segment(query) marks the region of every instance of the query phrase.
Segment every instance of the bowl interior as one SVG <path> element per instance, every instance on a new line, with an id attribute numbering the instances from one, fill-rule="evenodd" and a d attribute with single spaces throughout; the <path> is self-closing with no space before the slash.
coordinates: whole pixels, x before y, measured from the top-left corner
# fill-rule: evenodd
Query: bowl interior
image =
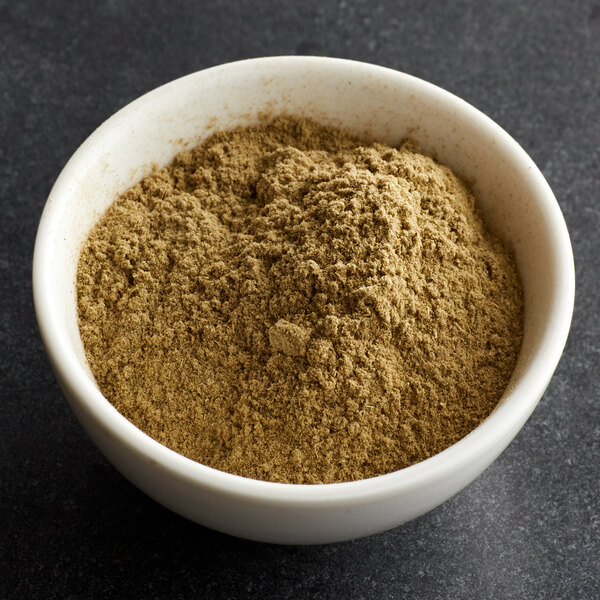
<path id="1" fill-rule="evenodd" d="M 343 128 L 364 137 L 395 145 L 408 136 L 417 141 L 422 148 L 471 182 L 487 225 L 513 247 L 525 292 L 525 337 L 517 368 L 499 408 L 520 389 L 524 398 L 541 394 L 560 356 L 568 328 L 573 291 L 571 250 L 561 213 L 543 177 L 524 151 L 493 122 L 466 103 L 430 84 L 391 70 L 353 62 L 331 59 L 282 57 L 234 63 L 199 72 L 166 85 L 137 100 L 107 121 L 84 143 L 65 168 L 51 193 L 40 227 L 36 250 L 36 303 L 44 338 L 51 337 L 93 383 L 78 331 L 74 282 L 80 249 L 91 227 L 118 195 L 153 169 L 167 165 L 180 150 L 197 144 L 214 131 L 250 124 L 283 113 L 312 117 L 321 122 Z M 533 398 L 523 410 L 531 412 L 538 398 Z"/>

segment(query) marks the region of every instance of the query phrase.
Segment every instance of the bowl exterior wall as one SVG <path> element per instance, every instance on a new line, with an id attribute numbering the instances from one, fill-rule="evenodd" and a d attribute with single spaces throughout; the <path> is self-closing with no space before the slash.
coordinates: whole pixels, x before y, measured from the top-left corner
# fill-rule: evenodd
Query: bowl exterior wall
<path id="1" fill-rule="evenodd" d="M 471 461 L 466 468 L 447 469 L 433 484 L 376 496 L 348 496 L 344 502 L 329 502 L 284 503 L 258 498 L 250 499 L 243 495 L 231 494 L 203 485 L 193 478 L 185 478 L 175 471 L 157 464 L 135 446 L 113 435 L 79 401 L 77 395 L 55 370 L 62 389 L 77 418 L 89 436 L 104 455 L 122 475 L 142 491 L 167 508 L 199 524 L 227 534 L 256 541 L 279 544 L 314 544 L 331 543 L 355 539 L 393 528 L 424 514 L 450 498 L 469 484 L 489 466 L 512 440 L 513 435 L 509 434 Z"/>

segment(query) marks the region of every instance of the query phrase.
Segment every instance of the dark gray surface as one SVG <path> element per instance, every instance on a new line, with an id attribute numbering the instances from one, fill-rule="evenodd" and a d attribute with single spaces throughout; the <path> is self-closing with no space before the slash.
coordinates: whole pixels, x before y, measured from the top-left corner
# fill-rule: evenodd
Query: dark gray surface
<path id="1" fill-rule="evenodd" d="M 171 2 L 25 3 L 0 1 L 0 371 L 1 531 L 0 597 L 17 598 L 401 598 L 600 598 L 600 410 L 599 406 L 600 302 L 600 3 L 596 2 L 318 2 L 281 3 Z M 467 489 L 435 511 L 398 529 L 356 542 L 320 547 L 278 547 L 237 540 L 194 525 L 155 504 L 122 478 L 95 449 L 72 415 L 52 375 L 37 332 L 31 298 L 30 267 L 35 232 L 47 193 L 66 160 L 94 128 L 120 107 L 159 84 L 209 66 L 246 57 L 299 53 L 348 57 L 393 67 L 429 80 L 461 96 L 494 118 L 524 146 L 548 178 L 566 217 L 574 247 L 578 279 L 576 308 L 569 342 L 553 381 L 529 423 L 499 460 Z"/>

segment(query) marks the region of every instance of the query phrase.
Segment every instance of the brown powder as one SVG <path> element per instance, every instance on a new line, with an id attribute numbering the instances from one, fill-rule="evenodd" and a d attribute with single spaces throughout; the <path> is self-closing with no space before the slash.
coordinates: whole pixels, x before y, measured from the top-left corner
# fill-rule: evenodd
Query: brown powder
<path id="1" fill-rule="evenodd" d="M 463 437 L 489 415 L 501 397 L 515 365 L 522 338 L 521 288 L 511 254 L 483 228 L 472 193 L 449 169 L 418 153 L 409 142 L 397 150 L 381 144 L 365 144 L 337 130 L 308 121 L 281 117 L 269 125 L 219 133 L 194 150 L 180 154 L 171 166 L 151 174 L 121 196 L 94 229 L 81 253 L 77 281 L 80 330 L 92 372 L 104 396 L 141 430 L 175 451 L 212 467 L 252 478 L 295 483 L 326 483 L 361 479 L 397 470 L 436 454 Z"/>

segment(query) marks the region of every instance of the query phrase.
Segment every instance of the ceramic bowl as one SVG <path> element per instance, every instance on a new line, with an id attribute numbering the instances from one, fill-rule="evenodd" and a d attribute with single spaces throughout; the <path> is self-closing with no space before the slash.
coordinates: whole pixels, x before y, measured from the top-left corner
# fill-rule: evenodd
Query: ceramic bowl
<path id="1" fill-rule="evenodd" d="M 560 209 L 547 182 L 525 151 L 498 125 L 463 100 L 435 86 L 401 72 L 359 62 L 317 57 L 273 57 L 232 63 L 191 74 L 147 93 L 109 118 L 77 150 L 56 181 L 43 212 L 36 241 L 33 269 L 34 299 L 41 334 L 54 371 L 75 414 L 96 445 L 126 478 L 166 507 L 198 523 L 237 536 L 266 542 L 304 544 L 348 540 L 392 528 L 427 512 L 461 490 L 491 464 L 517 434 L 538 403 L 556 367 L 567 337 L 574 300 L 574 265 L 569 237 Z M 117 195 L 149 173 L 154 165 L 165 167 L 180 150 L 195 145 L 214 131 L 258 123 L 259 118 L 282 113 L 304 116 L 394 145 L 409 135 L 424 149 L 471 182 L 487 225 L 514 248 L 525 296 L 525 326 L 522 352 L 507 391 L 492 414 L 470 434 L 446 450 L 418 464 L 393 473 L 355 482 L 321 485 L 278 484 L 244 478 L 210 468 L 179 455 L 144 434 L 114 409 L 100 392 L 87 365 L 77 323 L 75 281 L 78 255 L 89 231 Z"/>

